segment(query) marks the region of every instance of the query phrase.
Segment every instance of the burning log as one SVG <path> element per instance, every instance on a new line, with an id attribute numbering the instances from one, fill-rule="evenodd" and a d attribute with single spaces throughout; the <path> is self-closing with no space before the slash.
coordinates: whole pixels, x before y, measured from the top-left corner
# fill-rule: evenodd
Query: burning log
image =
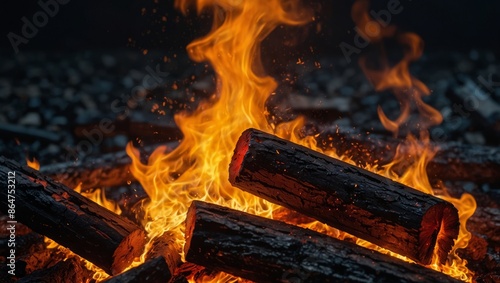
<path id="1" fill-rule="evenodd" d="M 31 283 L 35 282 L 40 283 L 65 283 L 84 282 L 91 278 L 90 272 L 84 268 L 79 260 L 75 258 L 71 258 L 64 261 L 62 261 L 51 267 L 46 269 L 38 270 L 25 277 L 24 277 L 16 282 L 21 283 Z"/>
<path id="2" fill-rule="evenodd" d="M 135 179 L 130 172 L 129 167 L 133 161 L 124 150 L 117 152 L 102 155 L 98 157 L 90 157 L 81 159 L 75 162 L 67 162 L 54 164 L 41 167 L 40 171 L 46 175 L 62 183 L 71 188 L 74 188 L 80 184 L 83 189 L 99 187 L 110 187 L 124 185 Z M 158 146 L 149 146 L 141 149 L 141 151 L 147 158 Z M 167 152 L 176 146 L 178 142 L 173 142 L 168 144 L 164 147 Z"/>
<path id="3" fill-rule="evenodd" d="M 194 201 L 188 211 L 186 223 L 186 243 L 185 247 L 186 259 L 188 261 L 258 282 L 370 282 L 375 278 L 380 282 L 459 282 L 441 273 L 440 273 L 415 264 L 411 264 L 377 252 L 306 229 L 211 204 Z"/>
<path id="4" fill-rule="evenodd" d="M 174 273 L 181 264 L 180 247 L 176 242 L 173 234 L 166 232 L 163 235 L 153 240 L 151 248 L 146 256 L 146 262 L 121 274 L 106 280 L 105 283 L 131 283 L 135 282 L 140 283 L 144 282 L 153 283 L 166 283 L 164 282 L 188 283 L 184 276 L 180 275 L 174 275 Z"/>
<path id="5" fill-rule="evenodd" d="M 163 257 L 160 256 L 153 259 L 149 260 L 144 263 L 121 274 L 111 278 L 103 282 L 108 283 L 140 283 L 144 282 L 151 283 L 163 283 L 168 282 L 172 279 L 172 275 L 170 272 L 169 267 L 167 263 Z"/>
<path id="6" fill-rule="evenodd" d="M 15 162 L 0 157 L 0 177 L 4 180 L 14 180 L 16 186 L 8 189 L 0 190 L 0 209 L 5 213 L 12 213 L 8 210 L 15 205 L 15 219 L 21 222 L 36 232 L 47 236 L 103 269 L 110 274 L 116 274 L 122 271 L 137 256 L 141 254 L 145 241 L 145 232 L 135 224 L 106 209 L 84 197 L 65 186 L 53 180 L 26 166 L 21 166 Z"/>
<path id="7" fill-rule="evenodd" d="M 431 146 L 439 148 L 433 159 L 429 161 L 426 170 L 430 179 L 435 180 L 460 181 L 470 181 L 478 183 L 494 183 L 500 181 L 500 148 L 494 147 L 475 145 L 474 146 L 457 143 L 431 143 Z M 397 147 L 401 142 L 400 140 L 388 138 L 375 134 L 366 135 L 353 130 L 347 130 L 340 128 L 326 129 L 318 138 L 319 144 L 335 148 L 339 154 L 349 156 L 359 164 L 382 165 L 386 164 L 392 161 L 395 155 Z M 405 146 L 403 143 L 401 150 L 405 152 Z"/>
<path id="8" fill-rule="evenodd" d="M 243 133 L 238 142 L 229 170 L 229 181 L 235 186 L 270 201 L 300 212 L 339 229 L 424 264 L 430 264 L 436 245 L 440 261 L 444 261 L 458 235 L 459 227 L 458 211 L 452 204 L 363 169 L 329 157 L 304 147 L 254 129 L 249 129 Z"/>
<path id="9" fill-rule="evenodd" d="M 153 240 L 152 245 L 146 256 L 146 260 L 150 260 L 155 258 L 162 257 L 166 261 L 170 271 L 172 275 L 176 270 L 182 263 L 180 255 L 181 247 L 177 242 L 176 244 L 175 235 L 169 232 L 165 232 L 163 235 Z"/>
<path id="10" fill-rule="evenodd" d="M 77 125 L 74 130 L 74 133 L 76 137 L 87 139 L 91 136 L 98 130 L 101 138 L 115 136 L 119 134 L 123 134 L 128 136 L 132 140 L 138 137 L 142 139 L 157 140 L 165 140 L 174 141 L 182 139 L 183 136 L 181 131 L 172 119 L 158 121 L 151 116 L 144 117 L 138 113 L 134 113 L 132 117 L 127 116 L 124 120 L 117 119 L 113 121 L 108 120 L 108 121 L 103 120 Z"/>

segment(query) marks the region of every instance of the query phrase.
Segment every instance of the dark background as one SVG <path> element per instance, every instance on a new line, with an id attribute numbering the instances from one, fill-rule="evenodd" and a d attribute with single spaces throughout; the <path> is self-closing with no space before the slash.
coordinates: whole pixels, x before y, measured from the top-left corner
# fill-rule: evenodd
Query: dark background
<path id="1" fill-rule="evenodd" d="M 209 26 L 209 19 L 198 19 L 194 13 L 185 17 L 173 9 L 173 0 L 140 0 L 104 0 L 96 1 L 70 0 L 68 4 L 61 5 L 59 13 L 49 20 L 48 24 L 39 30 L 38 34 L 26 44 L 19 45 L 21 52 L 31 50 L 54 51 L 66 51 L 124 49 L 136 50 L 140 52 L 144 49 L 158 49 L 168 53 L 183 52 L 185 45 L 195 37 L 206 32 Z M 403 10 L 400 14 L 393 16 L 392 22 L 402 29 L 418 33 L 426 43 L 426 50 L 453 50 L 466 51 L 472 49 L 500 50 L 500 21 L 497 16 L 500 11 L 500 1 L 472 1 L 468 0 L 446 1 L 420 0 L 421 1 L 400 0 Z M 352 44 L 354 25 L 350 17 L 350 7 L 354 1 L 317 1 L 305 1 L 317 8 L 317 18 L 323 29 L 319 34 L 311 33 L 301 39 L 305 51 L 311 45 L 323 52 L 335 54 L 340 52 L 339 43 L 345 41 Z M 34 13 L 41 9 L 37 1 L 3 1 L 1 11 L 0 40 L 0 49 L 14 54 L 6 34 L 12 32 L 21 35 L 22 22 L 21 18 L 25 16 L 31 20 Z M 372 9 L 377 11 L 387 5 L 387 1 L 373 1 Z M 166 21 L 161 20 L 166 15 Z"/>

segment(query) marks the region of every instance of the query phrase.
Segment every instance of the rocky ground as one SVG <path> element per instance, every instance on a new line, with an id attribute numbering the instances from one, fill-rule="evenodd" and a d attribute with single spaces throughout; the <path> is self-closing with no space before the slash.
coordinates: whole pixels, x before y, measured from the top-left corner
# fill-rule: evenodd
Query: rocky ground
<path id="1" fill-rule="evenodd" d="M 166 57 L 160 52 L 151 51 L 146 55 L 129 51 L 89 51 L 69 54 L 54 54 L 26 52 L 14 57 L 0 52 L 0 155 L 22 162 L 27 158 L 37 158 L 42 166 L 54 163 L 72 161 L 87 157 L 123 150 L 130 140 L 137 146 L 155 145 L 181 139 L 182 135 L 173 121 L 173 115 L 179 111 L 192 111 L 200 101 L 209 98 L 215 91 L 214 72 L 206 64 L 194 64 L 184 55 Z M 378 104 L 393 119 L 399 114 L 399 104 L 391 92 L 376 92 L 355 62 L 349 63 L 343 58 L 326 57 L 310 59 L 302 58 L 301 62 L 290 62 L 271 71 L 280 85 L 268 103 L 269 119 L 276 123 L 304 114 L 310 125 L 326 128 L 340 127 L 360 132 L 374 133 L 388 138 L 392 135 L 382 127 L 377 115 Z M 423 100 L 440 111 L 444 119 L 443 124 L 430 128 L 431 139 L 440 143 L 453 142 L 498 147 L 500 143 L 500 61 L 497 54 L 487 51 L 473 51 L 469 53 L 433 53 L 425 55 L 412 66 L 412 74 L 428 85 L 433 94 Z M 456 183 L 467 191 L 480 191 L 489 196 L 487 202 L 498 208 L 499 184 L 478 184 L 470 183 Z M 121 194 L 127 190 L 123 189 L 114 191 Z"/>

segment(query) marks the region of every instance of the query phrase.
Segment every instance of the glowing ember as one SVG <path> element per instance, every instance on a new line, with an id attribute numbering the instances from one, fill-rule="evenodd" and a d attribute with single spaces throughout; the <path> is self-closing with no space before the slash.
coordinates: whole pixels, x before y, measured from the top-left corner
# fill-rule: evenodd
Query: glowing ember
<path id="1" fill-rule="evenodd" d="M 188 207 L 193 200 L 203 200 L 270 218 L 279 207 L 232 187 L 228 181 L 228 167 L 236 141 L 243 131 L 251 127 L 276 134 L 281 137 L 351 163 L 356 164 L 345 156 L 337 156 L 334 149 L 321 150 L 312 136 L 302 138 L 298 133 L 304 123 L 302 119 L 276 126 L 269 124 L 266 118 L 265 102 L 276 87 L 276 81 L 265 75 L 260 59 L 260 43 L 278 24 L 301 25 L 312 19 L 312 15 L 300 6 L 298 0 L 283 1 L 277 0 L 254 0 L 250 1 L 236 0 L 176 0 L 175 6 L 186 14 L 190 5 L 195 1 L 197 12 L 212 7 L 214 20 L 211 32 L 206 36 L 196 40 L 188 46 L 187 50 L 192 59 L 198 62 L 207 61 L 211 63 L 217 75 L 218 88 L 213 100 L 203 103 L 193 114 L 181 113 L 174 118 L 185 137 L 175 151 L 165 154 L 163 148 L 158 148 L 145 165 L 140 162 L 138 151 L 129 143 L 127 151 L 134 161 L 131 168 L 133 174 L 141 183 L 152 200 L 146 208 L 145 227 L 151 240 L 169 230 L 177 236 L 179 253 L 184 242 L 183 225 Z M 389 120 L 379 108 L 379 113 L 383 124 L 395 133 L 409 115 L 411 102 L 415 102 L 420 113 L 433 125 L 441 122 L 440 114 L 421 100 L 422 95 L 428 95 L 429 91 L 425 85 L 409 75 L 408 63 L 421 55 L 421 41 L 416 35 L 406 34 L 400 38 L 402 43 L 410 47 L 403 60 L 394 67 L 386 65 L 382 71 L 364 70 L 378 89 L 393 89 L 402 103 L 402 114 L 394 121 Z M 425 192 L 433 194 L 425 170 L 426 163 L 433 157 L 435 150 L 430 148 L 424 131 L 420 141 L 410 137 L 404 151 L 400 150 L 393 163 L 381 169 L 373 168 L 368 169 Z M 445 265 L 438 264 L 437 257 L 431 267 L 463 280 L 471 280 L 471 274 L 465 266 L 465 262 L 455 255 L 455 249 L 466 246 L 470 235 L 465 228 L 466 219 L 474 212 L 475 202 L 471 196 L 465 195 L 459 200 L 443 196 L 460 210 L 461 226 L 459 238 Z M 317 222 L 311 222 L 303 226 L 340 238 L 353 237 Z M 415 161 L 407 166 L 401 175 L 393 174 L 393 169 L 406 160 L 408 155 L 415 157 Z M 220 274 L 210 282 L 230 282 L 235 279 L 228 275 Z M 370 19 L 368 15 L 357 5 L 353 13 L 366 21 Z M 362 240 L 357 240 L 357 244 L 390 253 Z M 383 31 L 380 36 L 393 33 L 380 27 Z M 399 258 L 404 257 L 391 253 Z"/>

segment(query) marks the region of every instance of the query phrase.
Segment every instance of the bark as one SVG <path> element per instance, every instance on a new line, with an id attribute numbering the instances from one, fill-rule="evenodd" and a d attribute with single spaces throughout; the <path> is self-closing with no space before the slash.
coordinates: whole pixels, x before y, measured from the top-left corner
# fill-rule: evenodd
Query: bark
<path id="1" fill-rule="evenodd" d="M 91 273 L 83 267 L 81 261 L 75 258 L 71 258 L 64 261 L 62 261 L 51 267 L 46 269 L 36 271 L 27 276 L 20 279 L 18 283 L 66 283 L 85 282 L 91 279 Z"/>
<path id="2" fill-rule="evenodd" d="M 131 158 L 127 154 L 125 150 L 106 154 L 96 157 L 89 157 L 78 160 L 74 162 L 68 162 L 58 163 L 41 167 L 40 172 L 62 183 L 71 188 L 74 188 L 80 184 L 82 189 L 101 187 L 110 187 L 124 185 L 135 180 L 129 169 L 132 162 Z M 139 149 L 146 160 L 149 156 L 158 146 L 150 146 Z M 161 148 L 167 152 L 177 145 L 176 141 L 165 145 Z"/>
<path id="3" fill-rule="evenodd" d="M 104 281 L 106 283 L 141 283 L 145 282 L 150 283 L 163 283 L 170 282 L 172 275 L 166 262 L 164 258 L 160 256 L 153 259 L 149 260 L 142 264 L 123 273 Z"/>
<path id="4" fill-rule="evenodd" d="M 110 274 L 116 274 L 122 271 L 135 257 L 140 255 L 143 249 L 145 241 L 145 234 L 144 230 L 129 220 L 119 216 L 84 197 L 64 185 L 44 176 L 38 172 L 26 166 L 21 166 L 15 162 L 0 157 L 0 180 L 8 180 L 9 172 L 15 172 L 15 192 L 9 191 L 7 185 L 0 192 L 0 209 L 7 214 L 12 203 L 8 201 L 8 194 L 15 196 L 15 220 L 21 222 L 36 232 L 50 238 L 98 266 Z"/>
<path id="5" fill-rule="evenodd" d="M 165 232 L 162 236 L 160 236 L 152 241 L 152 245 L 146 256 L 146 260 L 150 260 L 158 257 L 162 257 L 166 262 L 168 267 L 171 274 L 174 274 L 182 262 L 181 260 L 180 253 L 182 248 L 181 245 L 176 242 L 175 235 L 169 232 Z"/>
<path id="6" fill-rule="evenodd" d="M 42 141 L 56 143 L 62 141 L 62 135 L 52 132 L 44 130 L 31 128 L 18 125 L 8 124 L 0 124 L 0 138 L 5 140 L 17 138 L 23 141 Z"/>
<path id="7" fill-rule="evenodd" d="M 238 142 L 229 170 L 229 180 L 233 185 L 262 198 L 299 212 L 363 239 L 424 264 L 430 264 L 435 247 L 437 245 L 439 259 L 444 262 L 458 234 L 459 226 L 458 211 L 452 204 L 363 169 L 329 157 L 304 147 L 254 129 L 249 129 L 243 133 Z"/>
<path id="8" fill-rule="evenodd" d="M 377 252 L 306 229 L 211 204 L 194 201 L 187 214 L 185 252 L 187 261 L 245 278 L 257 282 L 460 282 L 443 274 L 415 264 L 411 264 Z"/>
<path id="9" fill-rule="evenodd" d="M 452 101 L 462 112 L 467 117 L 471 114 L 473 121 L 477 121 L 476 125 L 483 130 L 482 132 L 490 144 L 497 144 L 500 139 L 500 106 L 491 96 L 495 91 L 488 84 L 488 79 L 483 77 L 478 81 L 474 81 L 466 76 L 457 76 L 457 80 L 448 90 L 446 94 Z M 485 83 L 482 87 L 477 83 Z"/>
<path id="10" fill-rule="evenodd" d="M 439 149 L 433 159 L 429 161 L 426 170 L 431 180 L 459 181 L 469 181 L 477 183 L 495 183 L 500 182 L 500 148 L 496 147 L 476 145 L 467 145 L 453 142 L 445 143 L 439 143 L 433 142 L 429 145 Z M 408 151 L 408 146 L 404 144 L 401 140 L 390 138 L 375 134 L 368 134 L 360 133 L 355 130 L 348 130 L 337 128 L 335 129 L 325 129 L 318 137 L 318 141 L 319 145 L 328 148 L 335 148 L 338 154 L 349 156 L 359 165 L 383 165 L 387 164 L 393 160 L 399 144 L 401 144 L 400 149 L 403 153 Z"/>

